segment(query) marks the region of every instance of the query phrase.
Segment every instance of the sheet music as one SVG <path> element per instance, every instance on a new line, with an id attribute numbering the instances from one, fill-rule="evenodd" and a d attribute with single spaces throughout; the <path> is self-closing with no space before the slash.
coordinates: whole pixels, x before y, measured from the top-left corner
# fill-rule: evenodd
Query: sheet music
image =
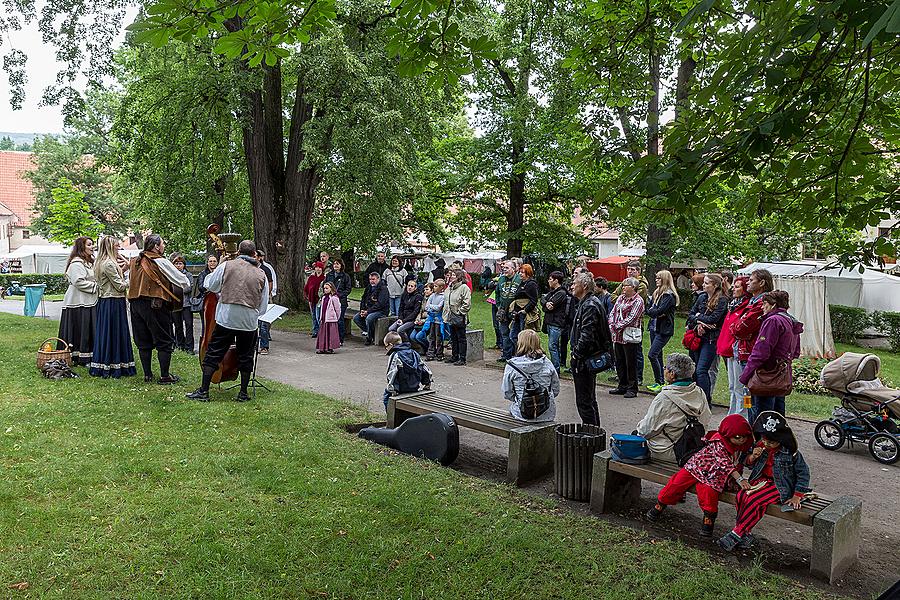
<path id="1" fill-rule="evenodd" d="M 281 316 L 288 311 L 288 308 L 277 304 L 270 304 L 266 313 L 260 315 L 259 320 L 268 323 L 272 323 Z"/>

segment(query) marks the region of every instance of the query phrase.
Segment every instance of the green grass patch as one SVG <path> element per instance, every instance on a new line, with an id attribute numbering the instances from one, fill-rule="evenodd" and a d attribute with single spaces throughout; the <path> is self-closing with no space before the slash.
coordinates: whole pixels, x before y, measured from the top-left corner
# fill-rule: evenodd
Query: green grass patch
<path id="1" fill-rule="evenodd" d="M 14 595 L 25 598 L 235 598 L 647 598 L 723 597 L 734 598 L 816 598 L 820 594 L 754 568 L 738 568 L 674 541 L 652 541 L 644 534 L 559 510 L 554 503 L 425 462 L 389 453 L 341 431 L 339 424 L 366 418 L 360 409 L 278 384 L 251 404 L 230 402 L 231 393 L 214 392 L 214 402 L 203 404 L 183 399 L 199 373 L 195 359 L 179 354 L 172 369 L 186 380 L 173 388 L 146 384 L 141 379 L 99 380 L 87 376 L 53 383 L 41 377 L 34 366 L 35 343 L 55 332 L 55 324 L 0 314 L 0 556 L 0 585 L 28 582 L 29 588 Z"/>

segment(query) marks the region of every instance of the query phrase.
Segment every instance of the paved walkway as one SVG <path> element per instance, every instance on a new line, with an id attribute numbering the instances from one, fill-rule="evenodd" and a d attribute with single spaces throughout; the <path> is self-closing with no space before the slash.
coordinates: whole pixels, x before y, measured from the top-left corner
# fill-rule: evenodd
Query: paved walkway
<path id="1" fill-rule="evenodd" d="M 860 566 L 848 575 L 844 585 L 858 593 L 885 587 L 900 577 L 900 533 L 895 525 L 900 503 L 900 465 L 887 467 L 873 461 L 864 447 L 830 453 L 818 446 L 813 437 L 814 423 L 792 419 L 792 424 L 805 457 L 810 465 L 815 489 L 826 495 L 851 495 L 863 499 L 863 529 Z M 375 415 L 383 415 L 382 397 L 386 362 L 383 351 L 363 346 L 358 336 L 333 355 L 315 355 L 314 339 L 306 335 L 273 330 L 272 354 L 259 357 L 258 371 L 261 376 L 303 389 L 346 400 L 366 408 Z M 434 389 L 462 399 L 500 408 L 507 407 L 498 390 L 502 371 L 482 364 L 459 367 L 432 361 L 431 367 L 435 375 Z M 795 555 L 792 574 L 800 576 L 807 564 L 812 537 L 811 528 L 795 526 L 782 520 L 764 519 L 756 531 L 776 549 L 784 547 L 788 555 Z M 604 428 L 610 432 L 630 432 L 645 413 L 652 398 L 647 394 L 629 401 L 609 394 L 600 386 L 597 396 Z M 488 456 L 488 461 L 501 462 L 506 453 L 506 440 L 463 429 L 460 444 L 472 454 Z M 692 496 L 686 504 L 675 507 L 672 523 L 661 527 L 691 539 L 700 513 Z M 574 391 L 570 380 L 563 380 L 557 404 L 557 419 L 562 422 L 580 422 L 574 403 Z M 734 521 L 733 507 L 722 505 L 717 533 L 723 535 Z M 0 310 L 22 315 L 22 301 L 0 301 Z M 60 303 L 47 303 L 48 316 L 58 319 Z M 658 487 L 645 483 L 644 496 L 649 504 Z M 723 408 L 714 409 L 714 425 L 726 414 Z M 546 492 L 553 484 L 546 482 L 533 487 L 539 493 Z"/>

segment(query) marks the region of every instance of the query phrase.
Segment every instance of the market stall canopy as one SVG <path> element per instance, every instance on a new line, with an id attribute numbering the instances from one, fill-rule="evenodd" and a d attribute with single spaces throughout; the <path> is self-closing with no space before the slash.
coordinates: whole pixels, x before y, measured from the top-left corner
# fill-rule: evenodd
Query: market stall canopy
<path id="1" fill-rule="evenodd" d="M 614 256 L 601 259 L 587 261 L 586 267 L 595 278 L 603 277 L 612 282 L 622 282 L 627 275 L 626 267 L 629 261 L 633 260 L 633 257 L 623 256 Z"/>
<path id="2" fill-rule="evenodd" d="M 24 245 L 13 251 L 0 256 L 0 259 L 17 259 L 21 261 L 23 274 L 35 273 L 39 274 L 64 273 L 70 252 L 70 248 L 60 244 L 32 245 Z"/>
<path id="3" fill-rule="evenodd" d="M 785 262 L 755 262 L 739 270 L 738 273 L 744 275 L 749 275 L 754 271 L 760 269 L 768 270 L 774 276 L 782 275 L 785 276 L 801 276 L 818 270 L 822 268 L 824 264 L 811 261 L 787 261 Z"/>

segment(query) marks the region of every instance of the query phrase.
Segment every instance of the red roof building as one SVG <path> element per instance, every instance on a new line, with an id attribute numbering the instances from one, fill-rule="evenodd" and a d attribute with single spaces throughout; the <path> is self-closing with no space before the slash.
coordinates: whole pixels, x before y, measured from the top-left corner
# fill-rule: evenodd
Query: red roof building
<path id="1" fill-rule="evenodd" d="M 15 250 L 24 244 L 44 244 L 49 243 L 42 238 L 31 235 L 29 228 L 35 215 L 32 209 L 34 202 L 33 187 L 31 181 L 23 177 L 23 173 L 36 169 L 32 152 L 6 151 L 0 151 L 0 207 L 0 214 L 10 211 L 9 251 Z"/>

